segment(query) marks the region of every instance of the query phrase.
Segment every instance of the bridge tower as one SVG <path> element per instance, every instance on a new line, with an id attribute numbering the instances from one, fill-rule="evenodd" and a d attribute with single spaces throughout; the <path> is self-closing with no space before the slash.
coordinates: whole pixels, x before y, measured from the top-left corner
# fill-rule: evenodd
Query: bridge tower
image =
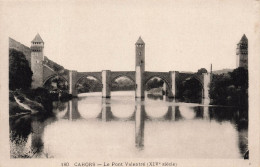
<path id="1" fill-rule="evenodd" d="M 138 98 L 144 98 L 144 83 L 143 85 L 144 80 L 145 62 L 145 44 L 141 37 L 139 37 L 139 38 L 135 44 L 136 50 L 136 64 L 135 68 L 136 72 L 136 86 L 135 97 Z"/>
<path id="2" fill-rule="evenodd" d="M 33 73 L 32 80 L 32 88 L 34 88 L 41 87 L 43 83 L 43 70 L 44 52 L 44 42 L 38 33 L 33 40 L 31 42 L 31 69 Z"/>
<path id="3" fill-rule="evenodd" d="M 237 67 L 242 67 L 246 69 L 248 68 L 248 40 L 245 34 L 244 34 L 241 39 L 239 43 L 237 45 L 236 56 L 237 54 L 237 60 L 236 67 L 239 68 Z"/>

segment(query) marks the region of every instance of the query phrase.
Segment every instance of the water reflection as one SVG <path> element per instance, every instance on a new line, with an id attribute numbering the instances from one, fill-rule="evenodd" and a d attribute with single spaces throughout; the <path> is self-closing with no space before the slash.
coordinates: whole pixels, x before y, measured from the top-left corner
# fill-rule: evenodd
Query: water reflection
<path id="1" fill-rule="evenodd" d="M 102 121 L 107 122 L 105 121 L 109 121 L 113 119 L 113 115 L 111 111 L 110 100 L 111 99 L 103 98 L 102 99 L 102 104 L 101 117 Z"/>
<path id="2" fill-rule="evenodd" d="M 168 110 L 165 116 L 164 117 L 165 120 L 174 121 L 175 121 L 175 115 L 176 111 L 175 113 L 176 109 L 176 106 L 168 106 Z"/>
<path id="3" fill-rule="evenodd" d="M 145 108 L 144 104 L 143 104 L 141 99 L 136 99 L 135 114 L 135 143 L 136 147 L 142 149 L 144 146 L 144 133 L 145 117 Z"/>
<path id="4" fill-rule="evenodd" d="M 203 118 L 207 120 L 210 120 L 209 111 L 209 107 L 208 106 L 210 103 L 210 99 L 203 99 L 202 104 L 204 105 L 203 108 Z"/>
<path id="5" fill-rule="evenodd" d="M 213 107 L 208 105 L 209 101 L 204 100 L 202 104 L 180 103 L 173 99 L 152 97 L 148 98 L 143 101 L 130 96 L 116 96 L 109 99 L 98 97 L 91 97 L 75 99 L 65 103 L 53 103 L 55 116 L 54 118 L 41 120 L 30 117 L 23 117 L 10 121 L 10 128 L 14 130 L 28 138 L 27 145 L 38 151 L 38 158 L 45 151 L 52 153 L 54 157 L 66 157 L 68 153 L 77 155 L 83 147 L 88 151 L 80 156 L 93 157 L 96 155 L 122 157 L 133 157 L 137 156 L 150 157 L 212 158 L 241 158 L 247 150 L 247 121 L 243 119 L 242 115 L 236 108 L 224 107 Z M 111 151 L 112 147 L 119 150 L 115 152 Z M 70 146 L 69 152 L 67 146 Z M 19 128 L 22 126 L 26 129 Z M 56 132 L 60 132 L 58 136 Z M 77 145 L 70 143 L 75 143 L 76 141 Z M 134 152 L 138 149 L 138 153 Z"/>
<path id="6" fill-rule="evenodd" d="M 65 114 L 64 119 L 73 120 L 74 120 L 82 118 L 79 112 L 78 107 L 78 99 L 74 98 L 73 99 L 69 101 L 67 105 L 68 105 L 67 109 L 67 113 Z"/>
<path id="7" fill-rule="evenodd" d="M 147 94 L 147 97 L 150 99 L 159 100 L 163 100 L 165 96 L 166 97 L 167 96 L 157 95 L 151 94 Z"/>
<path id="8" fill-rule="evenodd" d="M 32 128 L 31 139 L 31 146 L 32 150 L 36 153 L 34 153 L 36 157 L 39 157 L 42 153 L 43 148 L 44 144 L 43 140 L 42 139 L 44 131 L 44 127 L 45 127 L 43 122 L 38 121 L 34 120 L 31 124 Z"/>

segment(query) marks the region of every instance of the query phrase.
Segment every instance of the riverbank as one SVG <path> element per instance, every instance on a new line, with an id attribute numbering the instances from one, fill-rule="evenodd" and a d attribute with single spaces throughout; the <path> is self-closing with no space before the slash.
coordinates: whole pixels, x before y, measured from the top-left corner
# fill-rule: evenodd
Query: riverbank
<path id="1" fill-rule="evenodd" d="M 14 117 L 22 115 L 31 114 L 31 111 L 19 105 L 16 101 L 13 94 L 11 93 L 13 92 L 9 92 L 9 117 Z"/>
<path id="2" fill-rule="evenodd" d="M 32 114 L 41 113 L 47 114 L 52 112 L 52 102 L 55 101 L 67 101 L 73 99 L 72 95 L 65 92 L 59 93 L 50 93 L 47 89 L 43 88 L 39 88 L 35 89 L 21 90 L 9 91 L 9 99 L 10 103 L 9 104 L 10 109 L 9 112 L 11 117 L 15 114 L 20 113 L 28 113 L 28 112 Z"/>
<path id="3" fill-rule="evenodd" d="M 62 99 L 55 96 L 46 89 L 42 88 L 36 88 L 38 89 L 19 90 L 9 91 L 9 114 L 10 136 L 10 148 L 11 158 L 31 158 L 41 156 L 41 151 L 42 145 L 39 145 L 35 148 L 27 147 L 26 144 L 29 137 L 35 127 L 35 122 L 41 123 L 41 127 L 45 126 L 44 122 L 49 121 L 55 121 L 55 113 L 53 113 L 53 102 Z M 62 96 L 69 100 L 73 96 L 65 94 Z"/>
<path id="4" fill-rule="evenodd" d="M 23 114 L 23 113 L 32 114 L 45 113 L 43 114 L 51 113 L 52 107 L 52 100 L 47 92 L 43 90 L 40 91 L 42 91 L 40 94 L 39 90 L 25 90 L 27 91 L 21 90 L 17 90 L 15 91 L 10 91 L 9 94 L 9 102 L 10 100 L 9 107 L 9 113 L 11 117 Z"/>

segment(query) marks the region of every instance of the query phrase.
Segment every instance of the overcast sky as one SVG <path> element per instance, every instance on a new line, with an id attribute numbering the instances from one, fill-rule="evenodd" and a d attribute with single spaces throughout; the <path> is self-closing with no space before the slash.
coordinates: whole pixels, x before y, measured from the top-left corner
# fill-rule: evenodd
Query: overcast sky
<path id="1" fill-rule="evenodd" d="M 197 1 L 180 0 L 168 1 L 164 0 L 124 1 L 90 1 L 72 1 L 68 3 L 64 1 L 53 1 L 19 3 L 15 2 L 1 2 L 0 11 L 4 13 L 1 16 L 0 20 L 4 28 L 1 32 L 14 39 L 28 46 L 36 34 L 40 34 L 45 43 L 45 55 L 68 69 L 83 71 L 120 70 L 135 70 L 135 43 L 140 35 L 146 44 L 145 58 L 146 60 L 146 70 L 151 71 L 195 71 L 203 67 L 209 70 L 211 62 L 213 65 L 213 70 L 228 68 L 235 68 L 236 64 L 236 45 L 244 33 L 248 37 L 250 46 L 250 39 L 254 34 L 254 1 L 237 0 L 235 1 L 217 0 Z"/>

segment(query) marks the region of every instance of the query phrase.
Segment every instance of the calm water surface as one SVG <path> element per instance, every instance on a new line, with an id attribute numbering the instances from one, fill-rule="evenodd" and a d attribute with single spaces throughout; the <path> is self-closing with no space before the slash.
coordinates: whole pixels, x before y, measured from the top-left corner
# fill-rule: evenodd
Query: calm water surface
<path id="1" fill-rule="evenodd" d="M 63 103 L 59 102 L 54 102 L 54 109 L 55 117 L 43 121 L 39 120 L 32 120 L 31 125 L 32 130 L 29 134 L 26 146 L 39 149 L 41 154 L 47 154 L 55 158 L 87 158 L 100 157 L 131 158 L 135 157 L 177 158 L 242 158 L 247 148 L 247 124 L 239 119 L 239 111 L 235 108 L 208 106 L 208 102 L 204 101 L 204 104 L 186 103 L 177 102 L 161 96 L 149 96 L 143 101 L 134 98 L 134 92 L 112 92 L 111 99 L 101 99 L 101 93 L 95 93 Z"/>

